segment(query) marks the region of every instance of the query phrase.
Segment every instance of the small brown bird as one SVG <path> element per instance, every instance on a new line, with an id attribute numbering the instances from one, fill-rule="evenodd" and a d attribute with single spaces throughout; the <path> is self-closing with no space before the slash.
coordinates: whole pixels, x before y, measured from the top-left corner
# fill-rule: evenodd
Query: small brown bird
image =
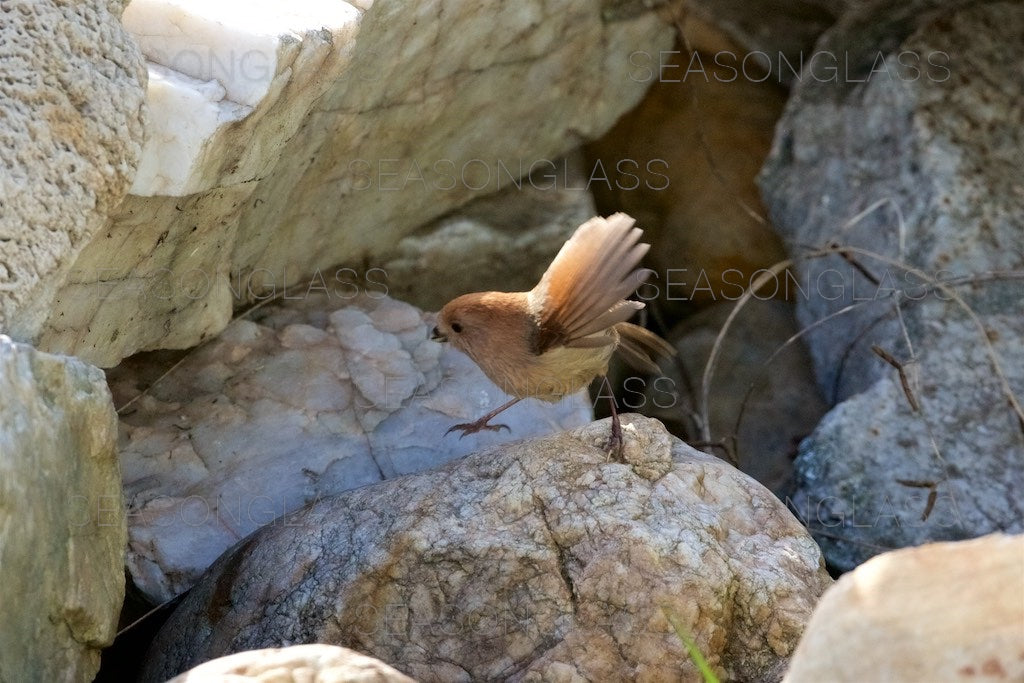
<path id="1" fill-rule="evenodd" d="M 561 249 L 537 285 L 529 292 L 488 292 L 467 294 L 452 300 L 441 309 L 431 339 L 449 343 L 472 358 L 488 378 L 515 398 L 474 422 L 454 425 L 448 432 L 459 430 L 466 434 L 509 427 L 489 424 L 491 419 L 527 396 L 554 403 L 588 385 L 595 377 L 606 375 L 611 355 L 617 350 L 628 363 L 649 372 L 659 372 L 653 357 L 675 354 L 675 348 L 650 331 L 626 322 L 644 303 L 625 299 L 653 272 L 637 267 L 651 245 L 639 242 L 642 232 L 631 217 L 620 212 L 607 218 L 596 217 L 581 225 Z M 610 404 L 613 420 L 610 446 L 617 451 L 621 444 L 621 430 L 613 397 Z"/>

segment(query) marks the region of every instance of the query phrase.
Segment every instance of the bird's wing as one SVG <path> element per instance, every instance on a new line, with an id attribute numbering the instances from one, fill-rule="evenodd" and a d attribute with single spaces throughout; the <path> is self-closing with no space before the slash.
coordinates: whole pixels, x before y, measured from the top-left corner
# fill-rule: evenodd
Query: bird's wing
<path id="1" fill-rule="evenodd" d="M 582 224 L 563 246 L 537 285 L 528 295 L 531 311 L 537 320 L 538 328 L 533 349 L 538 354 L 556 346 L 592 347 L 613 343 L 613 337 L 603 335 L 596 337 L 591 336 L 627 319 L 644 306 L 641 302 L 624 300 L 651 274 L 650 270 L 637 268 L 650 245 L 639 242 L 643 230 L 634 227 L 635 220 L 621 212 L 607 218 L 595 217 Z"/>

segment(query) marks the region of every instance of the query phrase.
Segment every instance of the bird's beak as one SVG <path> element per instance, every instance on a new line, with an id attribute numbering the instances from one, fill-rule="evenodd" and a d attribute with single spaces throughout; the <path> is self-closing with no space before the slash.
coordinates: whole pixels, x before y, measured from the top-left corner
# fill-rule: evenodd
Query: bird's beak
<path id="1" fill-rule="evenodd" d="M 432 330 L 430 339 L 437 342 L 444 343 L 448 341 L 447 335 L 442 334 L 436 326 Z"/>

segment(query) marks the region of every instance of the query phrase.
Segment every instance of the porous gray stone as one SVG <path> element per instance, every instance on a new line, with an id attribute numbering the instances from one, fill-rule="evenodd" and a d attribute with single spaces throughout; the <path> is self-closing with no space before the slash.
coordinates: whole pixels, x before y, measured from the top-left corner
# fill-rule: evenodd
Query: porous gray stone
<path id="1" fill-rule="evenodd" d="M 78 255 L 129 190 L 141 152 L 146 75 L 141 54 L 119 22 L 126 0 L 5 0 L 0 3 L 0 61 L 3 65 L 0 92 L 0 198 L 0 330 L 21 341 L 34 340 L 48 318 L 56 294 Z"/>

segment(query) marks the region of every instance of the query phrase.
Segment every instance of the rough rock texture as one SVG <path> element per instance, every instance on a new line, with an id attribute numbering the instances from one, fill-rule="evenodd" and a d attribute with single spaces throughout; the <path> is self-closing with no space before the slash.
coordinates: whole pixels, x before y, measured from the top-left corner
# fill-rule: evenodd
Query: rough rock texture
<path id="1" fill-rule="evenodd" d="M 971 541 L 932 544 L 879 555 L 841 578 L 820 600 L 784 679 L 787 683 L 890 681 L 943 681 L 1024 680 L 1024 536 L 993 535 Z"/>
<path id="2" fill-rule="evenodd" d="M 375 656 L 419 680 L 660 680 L 697 677 L 696 670 L 661 610 L 669 610 L 691 634 L 714 669 L 729 680 L 777 680 L 818 596 L 830 583 L 818 549 L 803 528 L 767 490 L 716 458 L 693 450 L 669 435 L 657 421 L 632 415 L 624 419 L 626 465 L 610 461 L 603 447 L 608 435 L 608 419 L 559 435 L 491 448 L 433 471 L 385 482 L 321 501 L 258 531 L 223 556 L 172 615 L 151 647 L 144 680 L 158 681 L 203 660 L 240 650 L 284 643 L 323 642 L 344 645 Z"/>
<path id="3" fill-rule="evenodd" d="M 606 135 L 586 148 L 591 158 L 591 185 L 601 214 L 624 211 L 637 218 L 652 246 L 646 264 L 656 271 L 641 293 L 646 298 L 657 298 L 665 310 L 674 313 L 689 312 L 694 304 L 708 304 L 736 298 L 749 283 L 754 273 L 786 258 L 779 236 L 757 216 L 764 214 L 754 179 L 770 149 L 774 126 L 782 110 L 785 94 L 777 84 L 743 79 L 714 63 L 716 53 L 739 49 L 711 26 L 692 20 L 686 23 L 691 44 L 696 51 L 692 60 L 679 43 L 673 53 L 641 52 L 631 56 L 629 77 L 654 84 L 640 105 L 619 120 Z"/>
<path id="4" fill-rule="evenodd" d="M 712 377 L 708 403 L 711 441 L 725 446 L 710 451 L 724 458 L 730 451 L 740 469 L 780 495 L 790 483 L 797 444 L 813 430 L 828 409 L 817 389 L 806 348 L 799 341 L 782 348 L 797 332 L 791 303 L 751 300 L 745 305 L 723 339 L 717 368 Z M 679 351 L 679 366 L 669 366 L 664 379 L 646 384 L 643 408 L 648 415 L 661 419 L 673 432 L 689 441 L 704 441 L 699 422 L 702 377 L 710 351 L 736 302 L 722 302 L 693 315 L 671 331 L 668 337 Z"/>
<path id="5" fill-rule="evenodd" d="M 223 160 L 214 188 L 183 197 L 133 198 L 87 248 L 38 341 L 42 348 L 72 352 L 107 367 L 137 350 L 189 347 L 224 328 L 234 306 L 342 263 L 361 269 L 380 265 L 379 256 L 419 226 L 528 172 L 536 162 L 555 159 L 604 132 L 621 113 L 637 102 L 648 85 L 628 78 L 629 55 L 637 49 L 656 51 L 670 46 L 674 30 L 651 11 L 606 14 L 598 3 L 510 4 L 498 0 L 469 4 L 453 0 L 410 3 L 376 3 L 363 12 L 349 44 L 309 48 L 309 58 L 291 70 L 291 81 L 279 83 L 281 115 L 250 126 L 248 117 L 230 128 L 239 136 L 234 148 L 270 155 L 238 170 L 233 156 Z M 327 89 L 317 99 L 289 95 L 292 81 L 306 83 L 312 72 Z M 276 123 L 302 120 L 284 145 L 275 149 Z M 281 151 L 276 159 L 264 146 Z"/>
<path id="6" fill-rule="evenodd" d="M 972 323 L 962 317 L 932 321 L 925 333 L 949 344 L 933 349 L 907 372 L 919 411 L 913 411 L 895 369 L 864 392 L 834 408 L 802 444 L 795 464 L 797 488 L 791 499 L 794 511 L 816 533 L 829 561 L 839 569 L 848 570 L 880 551 L 937 540 L 957 540 L 999 531 L 1024 532 L 1024 514 L 1020 494 L 1024 487 L 1024 435 L 993 372 L 985 347 Z M 1024 394 L 1024 347 L 1019 338 L 1020 313 L 1012 315 L 987 315 L 986 327 L 1019 396 Z M 1000 305 L 1011 306 L 1008 296 Z"/>
<path id="7" fill-rule="evenodd" d="M 1024 5 L 988 1 L 957 9 L 961 3 L 914 3 L 898 7 L 875 3 L 848 14 L 817 46 L 848 56 L 848 75 L 838 82 L 808 79 L 796 87 L 760 181 L 775 223 L 796 250 L 835 241 L 881 254 L 884 260 L 855 252 L 853 265 L 837 256 L 799 263 L 798 317 L 803 325 L 837 313 L 807 336 L 819 382 L 830 402 L 842 402 L 801 449 L 797 512 L 820 532 L 826 555 L 837 567 L 850 568 L 881 549 L 1022 529 L 1020 461 L 1024 460 L 1024 425 L 1010 404 L 1009 393 L 1024 397 L 1024 318 L 1020 316 L 1024 265 L 1024 192 L 1019 171 L 1024 154 L 1024 113 L 1017 65 L 1024 59 Z M 920 274 L 908 274 L 897 262 L 910 264 L 929 277 L 954 279 L 953 291 L 922 288 Z M 897 370 L 871 350 L 874 345 L 904 366 L 906 391 Z M 974 321 L 952 297 L 960 295 L 979 317 Z M 973 286 L 955 279 L 981 277 Z M 1017 275 L 987 277 L 992 271 Z"/>
<path id="8" fill-rule="evenodd" d="M 129 501 L 129 570 L 137 586 L 153 600 L 161 602 L 189 588 L 221 553 L 250 532 L 309 502 L 380 480 L 427 469 L 487 446 L 578 426 L 590 420 L 591 408 L 585 392 L 554 405 L 528 399 L 499 416 L 511 431 L 477 433 L 461 439 L 445 431 L 455 423 L 471 421 L 509 399 L 463 354 L 427 338 L 433 318 L 376 290 L 351 301 L 310 299 L 266 308 L 233 323 L 217 339 L 190 354 L 185 361 L 122 413 L 120 444 L 125 493 Z M 122 405 L 151 385 L 155 373 L 147 359 L 136 359 L 109 373 L 118 405 Z M 331 312 L 340 302 L 352 305 Z"/>
<path id="9" fill-rule="evenodd" d="M 285 648 L 248 651 L 207 662 L 175 678 L 167 683 L 222 683 L 229 677 L 233 683 L 253 682 L 266 683 L 271 680 L 275 683 L 414 683 L 412 679 L 380 661 L 345 648 L 321 644 L 297 645 Z"/>
<path id="10" fill-rule="evenodd" d="M 4 66 L 0 84 L 0 198 L 0 330 L 22 340 L 34 337 L 43 325 L 59 285 L 65 280 L 76 256 L 128 191 L 141 152 L 145 74 L 141 55 L 120 24 L 123 0 L 94 0 L 90 2 L 43 0 L 36 2 L 6 0 L 0 3 L 0 62 Z"/>
<path id="11" fill-rule="evenodd" d="M 380 270 L 372 273 L 373 279 L 385 281 L 390 295 L 429 311 L 435 311 L 456 296 L 475 291 L 526 291 L 534 287 L 561 247 L 578 226 L 596 214 L 592 195 L 586 190 L 588 179 L 581 156 L 575 154 L 566 159 L 538 165 L 534 174 L 492 195 L 474 200 L 400 240 L 394 248 L 382 254 Z"/>
<path id="12" fill-rule="evenodd" d="M 932 276 L 947 277 L 1024 268 L 1024 235 L 1019 228 L 1024 209 L 1017 170 L 1024 150 L 1024 110 L 1020 109 L 1015 67 L 1023 57 L 1024 9 L 1019 3 L 991 2 L 958 11 L 948 2 L 928 12 L 929 3 L 917 2 L 884 11 L 879 3 L 850 14 L 823 38 L 818 48 L 849 53 L 849 76 L 836 81 L 808 79 L 796 87 L 759 180 L 776 226 L 792 245 L 825 245 L 832 239 L 906 262 Z M 920 299 L 920 279 L 892 265 L 855 255 L 877 284 L 838 256 L 801 263 L 799 281 L 807 291 L 798 295 L 798 316 L 805 325 L 860 300 L 866 304 L 808 336 L 823 391 L 838 401 L 870 386 L 887 372 L 868 349 L 872 343 L 890 344 L 900 337 L 898 322 L 890 314 L 892 290 L 905 289 Z M 899 50 L 919 55 L 922 63 L 904 67 L 896 60 Z"/>
<path id="13" fill-rule="evenodd" d="M 43 354 L 0 334 L 0 483 L 0 615 L 0 681 L 91 681 L 99 667 L 100 650 L 112 642 L 124 593 L 125 520 L 116 452 L 116 418 L 102 372 L 77 360 Z"/>

